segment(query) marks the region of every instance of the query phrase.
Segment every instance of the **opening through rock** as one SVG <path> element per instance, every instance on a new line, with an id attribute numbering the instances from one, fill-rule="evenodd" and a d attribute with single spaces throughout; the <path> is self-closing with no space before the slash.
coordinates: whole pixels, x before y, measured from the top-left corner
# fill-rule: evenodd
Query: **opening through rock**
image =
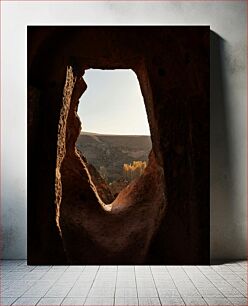
<path id="1" fill-rule="evenodd" d="M 131 181 L 140 177 L 147 165 L 148 157 L 152 147 L 150 136 L 150 132 L 145 107 L 138 80 L 136 75 L 131 69 L 119 70 L 105 70 L 91 69 L 86 71 L 83 77 L 87 85 L 87 89 L 80 99 L 78 110 L 78 114 L 81 120 L 82 126 L 81 132 L 76 143 L 77 149 L 82 153 L 80 157 L 85 157 L 91 177 L 100 197 L 105 204 L 110 204 L 117 196 L 122 189 L 128 186 Z"/>
<path id="2" fill-rule="evenodd" d="M 156 232 L 165 212 L 166 202 L 164 191 L 164 171 L 158 162 L 153 141 L 153 149 L 149 154 L 149 160 L 146 167 L 141 175 L 134 179 L 114 198 L 109 184 L 103 184 L 104 181 L 96 169 L 91 170 L 85 152 L 81 153 L 75 146 L 76 140 L 80 135 L 81 123 L 77 114 L 79 100 L 82 94 L 86 96 L 86 82 L 89 90 L 90 86 L 85 74 L 79 78 L 75 78 L 71 67 L 68 67 L 64 90 L 63 105 L 61 109 L 60 122 L 58 132 L 57 163 L 56 174 L 56 202 L 57 208 L 56 221 L 61 234 L 64 249 L 69 262 L 78 264 L 82 262 L 89 263 L 104 262 L 105 264 L 121 262 L 126 263 L 136 262 L 143 263 L 146 259 L 151 241 Z M 151 102 L 145 74 L 140 70 L 138 76 L 145 102 Z M 94 141 L 101 142 L 98 135 L 89 134 Z M 136 137 L 133 143 L 137 144 L 137 135 L 128 135 L 128 137 Z M 94 113 L 99 113 L 100 107 L 93 108 Z M 147 108 L 149 117 L 151 117 L 151 109 Z M 85 125 L 83 119 L 82 125 L 84 130 Z M 115 88 L 114 80 L 111 87 Z M 121 171 L 124 166 L 121 162 Z M 140 105 L 144 107 L 141 100 Z M 132 121 L 126 124 L 131 125 Z M 110 159 L 113 164 L 115 161 Z M 93 177 L 96 172 L 96 178 Z"/>

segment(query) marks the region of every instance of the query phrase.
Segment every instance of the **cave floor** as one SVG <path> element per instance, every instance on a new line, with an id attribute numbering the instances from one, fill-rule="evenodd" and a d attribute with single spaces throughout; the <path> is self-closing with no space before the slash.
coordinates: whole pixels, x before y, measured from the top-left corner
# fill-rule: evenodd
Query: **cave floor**
<path id="1" fill-rule="evenodd" d="M 24 260 L 2 260 L 1 265 L 1 300 L 0 305 L 113 305 L 219 305 L 247 305 L 247 261 L 239 261 L 226 264 L 206 266 L 28 266 Z"/>

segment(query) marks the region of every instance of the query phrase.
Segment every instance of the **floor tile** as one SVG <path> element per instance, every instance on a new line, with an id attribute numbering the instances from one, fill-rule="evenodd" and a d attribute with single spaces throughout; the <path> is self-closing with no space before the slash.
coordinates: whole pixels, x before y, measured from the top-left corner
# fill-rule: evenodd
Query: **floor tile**
<path id="1" fill-rule="evenodd" d="M 232 304 L 228 299 L 223 297 L 224 298 L 204 298 L 208 305 L 213 306 L 217 306 L 215 305 L 221 306 L 232 305 Z"/>
<path id="2" fill-rule="evenodd" d="M 98 288 L 92 288 L 90 291 L 88 296 L 91 297 L 114 297 L 115 288 L 113 287 L 100 288 L 96 287 Z"/>
<path id="3" fill-rule="evenodd" d="M 99 305 L 113 305 L 114 301 L 116 305 L 156 305 L 160 302 L 164 305 L 188 305 L 225 305 L 246 305 L 247 287 L 247 265 L 244 261 L 224 265 L 206 266 L 106 266 L 27 266 L 26 261 L 20 260 L 18 261 L 2 261 L 1 286 L 1 293 L 2 297 L 0 305 L 9 305 L 13 303 L 22 305 L 39 303 L 39 305 L 57 305 L 61 304 L 66 305 L 81 305 L 85 303 Z"/>
<path id="4" fill-rule="evenodd" d="M 51 271 L 47 272 L 44 274 L 43 275 L 41 279 L 44 280 L 52 280 L 56 281 L 57 280 L 62 276 L 63 272 L 49 272 Z"/>
<path id="5" fill-rule="evenodd" d="M 226 297 L 243 297 L 242 293 L 238 291 L 238 290 L 234 288 L 230 285 L 228 287 L 224 288 L 222 288 L 218 286 L 219 291 Z"/>
<path id="6" fill-rule="evenodd" d="M 45 297 L 65 297 L 67 295 L 71 288 L 71 285 L 70 287 L 67 285 L 54 285 L 53 287 L 49 289 L 45 295 Z"/>
<path id="7" fill-rule="evenodd" d="M 42 271 L 46 272 L 51 269 L 52 266 L 35 266 L 32 272 L 38 272 Z"/>
<path id="8" fill-rule="evenodd" d="M 136 281 L 138 287 L 143 287 L 141 288 L 147 287 L 152 288 L 150 287 L 155 287 L 155 284 L 152 278 L 150 279 L 143 279 L 137 278 Z"/>
<path id="9" fill-rule="evenodd" d="M 20 297 L 22 298 L 18 298 L 12 305 L 22 305 L 27 306 L 36 305 L 40 299 L 41 298 L 36 298 Z"/>
<path id="10" fill-rule="evenodd" d="M 135 288 L 116 288 L 115 295 L 115 297 L 123 297 L 130 298 L 137 297 L 137 289 Z"/>
<path id="11" fill-rule="evenodd" d="M 185 305 L 184 301 L 180 298 L 176 297 L 174 298 L 166 297 L 162 297 L 160 298 L 161 304 L 162 306 L 166 306 L 179 305 Z"/>
<path id="12" fill-rule="evenodd" d="M 50 270 L 48 271 L 53 272 L 63 272 L 67 270 L 69 266 L 52 266 Z"/>
<path id="13" fill-rule="evenodd" d="M 218 290 L 214 288 L 209 287 L 211 288 L 206 287 L 202 288 L 198 287 L 197 288 L 201 296 L 205 297 L 216 298 L 222 298 L 223 296 L 223 294 Z"/>
<path id="14" fill-rule="evenodd" d="M 133 278 L 131 279 L 136 278 L 136 275 L 134 269 L 133 271 L 118 271 L 117 276 L 117 278 L 126 278 L 128 279 Z"/>
<path id="15" fill-rule="evenodd" d="M 126 272 L 133 272 L 135 268 L 134 266 L 118 266 L 118 273 L 123 271 Z"/>
<path id="16" fill-rule="evenodd" d="M 12 288 L 4 290 L 1 294 L 2 297 L 14 297 L 18 298 L 18 297 L 22 296 L 27 289 L 15 289 Z"/>
<path id="17" fill-rule="evenodd" d="M 91 305 L 103 306 L 101 305 L 105 306 L 103 305 L 109 306 L 114 305 L 114 298 L 89 298 L 91 297 L 87 298 L 84 305 L 93 306 Z"/>
<path id="18" fill-rule="evenodd" d="M 138 297 L 158 297 L 158 293 L 155 287 L 149 288 L 143 287 L 139 287 L 137 288 L 138 292 Z"/>
<path id="19" fill-rule="evenodd" d="M 99 271 L 103 271 L 106 272 L 104 271 L 109 272 L 116 272 L 117 270 L 117 266 L 100 266 Z"/>
<path id="20" fill-rule="evenodd" d="M 39 301 L 37 305 L 41 305 L 48 306 L 55 305 L 57 306 L 61 304 L 63 300 L 63 298 L 41 298 L 41 300 Z"/>
<path id="21" fill-rule="evenodd" d="M 177 289 L 173 289 L 161 288 L 157 288 L 159 296 L 160 297 L 180 297 L 180 295 Z"/>
<path id="22" fill-rule="evenodd" d="M 161 289 L 165 288 L 170 289 L 175 289 L 176 287 L 173 281 L 162 281 L 164 280 L 160 281 L 156 281 L 155 279 L 155 286 L 158 288 L 163 288 Z"/>
<path id="23" fill-rule="evenodd" d="M 95 272 L 99 270 L 100 266 L 85 266 L 84 272 L 85 271 L 86 272 L 90 272 L 94 271 Z"/>
<path id="24" fill-rule="evenodd" d="M 50 281 L 37 281 L 36 284 L 26 291 L 23 295 L 25 297 L 43 297 L 51 287 L 53 283 Z"/>
<path id="25" fill-rule="evenodd" d="M 115 300 L 115 305 L 124 306 L 122 305 L 127 305 L 131 306 L 132 305 L 138 305 L 138 298 L 130 298 L 120 297 L 116 297 Z"/>
<path id="26" fill-rule="evenodd" d="M 76 285 L 78 286 L 73 286 L 71 290 L 69 291 L 67 296 L 70 297 L 87 297 L 88 294 L 90 290 L 90 285 L 87 286 L 83 285 Z"/>
<path id="27" fill-rule="evenodd" d="M 187 289 L 187 288 L 182 289 L 178 288 L 179 294 L 183 297 L 201 297 L 201 295 L 197 290 L 196 288 Z"/>
<path id="28" fill-rule="evenodd" d="M 26 273 L 28 272 L 8 272 L 8 273 L 5 277 L 6 279 L 17 280 L 17 279 L 22 280 L 24 275 L 28 274 Z"/>
<path id="29" fill-rule="evenodd" d="M 108 288 L 115 287 L 115 281 L 109 281 L 111 282 L 103 281 L 95 281 L 92 286 L 92 288 L 101 288 L 105 287 L 103 288 Z"/>
<path id="30" fill-rule="evenodd" d="M 234 305 L 240 305 L 238 306 L 248 305 L 248 301 L 247 298 L 228 298 L 229 301 Z"/>
<path id="31" fill-rule="evenodd" d="M 160 300 L 157 298 L 152 298 L 146 297 L 148 298 L 142 298 L 140 297 L 138 298 L 139 302 L 139 306 L 149 306 L 147 305 L 159 306 L 161 305 Z"/>
<path id="32" fill-rule="evenodd" d="M 10 305 L 18 298 L 15 297 L 11 297 L 13 298 L 9 297 L 1 297 L 0 300 L 0 304 L 1 306 Z"/>
<path id="33" fill-rule="evenodd" d="M 85 268 L 85 266 L 77 266 L 71 265 L 71 267 L 70 265 L 66 271 L 67 272 L 82 272 Z"/>
<path id="34" fill-rule="evenodd" d="M 118 279 L 116 283 L 116 287 L 136 287 L 136 283 L 135 280 L 120 279 L 120 280 Z"/>
<path id="35" fill-rule="evenodd" d="M 63 301 L 61 305 L 74 305 L 83 306 L 85 302 L 85 298 L 68 298 L 66 297 Z"/>
<path id="36" fill-rule="evenodd" d="M 200 297 L 201 298 L 197 297 L 183 297 L 183 299 L 186 305 L 190 305 L 195 306 L 207 305 L 207 304 L 204 299 Z"/>

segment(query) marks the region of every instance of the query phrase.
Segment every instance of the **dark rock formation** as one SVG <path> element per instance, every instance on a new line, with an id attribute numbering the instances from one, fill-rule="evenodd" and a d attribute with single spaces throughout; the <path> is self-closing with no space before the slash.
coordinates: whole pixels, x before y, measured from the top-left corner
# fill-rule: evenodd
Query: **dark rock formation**
<path id="1" fill-rule="evenodd" d="M 77 152 L 80 156 L 88 170 L 93 183 L 95 185 L 97 192 L 101 199 L 105 204 L 110 204 L 113 202 L 114 198 L 114 197 L 107 183 L 106 182 L 99 173 L 95 167 L 91 164 L 87 162 L 86 158 L 85 158 L 80 150 L 77 150 Z"/>
<path id="2" fill-rule="evenodd" d="M 111 191 L 115 198 L 117 197 L 117 195 L 121 192 L 119 191 L 123 190 L 129 183 L 130 182 L 124 179 L 120 179 L 111 183 L 110 187 Z"/>
<path id="3" fill-rule="evenodd" d="M 180 264 L 209 264 L 209 27 L 28 27 L 28 106 L 29 110 L 28 153 L 28 263 L 35 264 L 77 263 L 82 264 L 137 264 L 141 263 Z M 114 69 L 133 69 L 137 75 L 146 107 L 151 133 L 153 152 L 150 156 L 147 168 L 142 176 L 121 192 L 111 205 L 104 205 L 100 199 L 85 162 L 76 151 L 75 144 L 80 131 L 80 121 L 76 113 L 79 98 L 87 88 L 82 76 L 87 68 Z"/>

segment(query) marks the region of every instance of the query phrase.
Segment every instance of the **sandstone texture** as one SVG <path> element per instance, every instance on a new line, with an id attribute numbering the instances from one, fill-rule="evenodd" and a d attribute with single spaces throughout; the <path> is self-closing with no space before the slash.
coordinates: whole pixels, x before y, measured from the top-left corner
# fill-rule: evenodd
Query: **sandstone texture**
<path id="1" fill-rule="evenodd" d="M 88 170 L 92 181 L 96 188 L 98 194 L 102 200 L 105 204 L 110 204 L 113 202 L 114 198 L 114 196 L 111 191 L 108 184 L 93 165 L 89 163 L 80 150 L 77 150 L 77 154 L 79 154 L 84 163 Z"/>

